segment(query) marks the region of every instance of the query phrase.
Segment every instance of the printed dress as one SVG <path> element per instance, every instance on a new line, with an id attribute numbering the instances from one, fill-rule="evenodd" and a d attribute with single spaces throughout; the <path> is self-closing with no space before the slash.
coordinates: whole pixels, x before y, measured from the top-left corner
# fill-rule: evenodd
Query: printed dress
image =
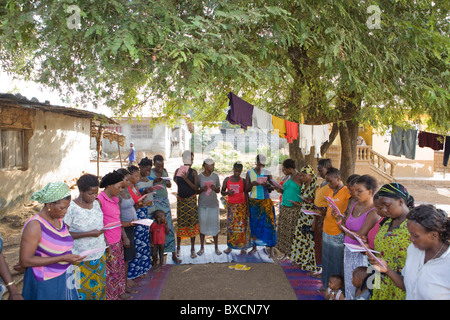
<path id="1" fill-rule="evenodd" d="M 407 220 L 403 221 L 401 225 L 389 231 L 389 227 L 392 222 L 391 218 L 385 220 L 380 227 L 374 241 L 374 250 L 380 252 L 380 255 L 395 272 L 400 273 L 405 264 L 407 253 L 407 249 L 410 244 L 410 235 L 407 226 Z M 406 292 L 397 287 L 391 279 L 387 276 L 376 273 L 374 286 L 372 300 L 404 300 L 406 297 Z"/>

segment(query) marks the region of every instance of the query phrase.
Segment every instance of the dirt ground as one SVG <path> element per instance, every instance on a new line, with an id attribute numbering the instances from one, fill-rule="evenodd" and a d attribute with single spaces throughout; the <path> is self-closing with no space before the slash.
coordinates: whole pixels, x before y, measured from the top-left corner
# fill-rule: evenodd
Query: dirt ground
<path id="1" fill-rule="evenodd" d="M 228 268 L 228 264 L 182 265 L 175 265 L 171 267 L 170 273 L 159 298 L 163 300 L 229 300 L 295 300 L 296 297 L 293 290 L 285 276 L 280 264 L 275 259 L 275 263 L 269 263 L 247 264 L 252 267 L 249 271 L 237 272 Z M 0 221 L 0 232 L 4 241 L 3 254 L 11 270 L 13 277 L 19 284 L 20 289 L 23 274 L 19 274 L 12 268 L 18 261 L 21 231 L 25 222 L 40 210 L 41 206 L 29 204 L 7 213 Z M 450 215 L 450 188 L 441 186 L 411 184 L 406 186 L 408 190 L 414 197 L 417 203 L 429 203 L 442 206 Z M 219 244 L 226 244 L 226 219 L 225 210 L 221 209 L 221 231 L 219 235 Z M 169 198 L 172 204 L 172 216 L 176 225 L 176 217 L 174 188 L 172 188 Z M 182 245 L 188 245 L 190 240 L 184 240 Z M 199 249 L 199 240 L 197 236 L 196 243 Z M 272 195 L 272 199 L 276 199 L 278 195 Z M 171 171 L 168 167 L 169 175 Z M 7 293 L 3 298 L 7 298 Z"/>

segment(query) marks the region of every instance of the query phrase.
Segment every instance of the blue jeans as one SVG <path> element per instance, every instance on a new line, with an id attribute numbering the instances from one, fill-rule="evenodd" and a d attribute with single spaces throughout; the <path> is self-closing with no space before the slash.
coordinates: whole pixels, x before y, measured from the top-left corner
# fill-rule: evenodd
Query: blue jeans
<path id="1" fill-rule="evenodd" d="M 329 279 L 331 275 L 339 274 L 343 277 L 344 245 L 344 232 L 333 236 L 323 232 L 322 235 L 322 273 L 321 277 L 323 288 L 327 288 L 328 286 Z"/>

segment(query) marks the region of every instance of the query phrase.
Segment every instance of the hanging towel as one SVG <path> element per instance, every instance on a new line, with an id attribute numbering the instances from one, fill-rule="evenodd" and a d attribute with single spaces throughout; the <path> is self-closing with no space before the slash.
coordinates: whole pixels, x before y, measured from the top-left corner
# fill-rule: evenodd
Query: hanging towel
<path id="1" fill-rule="evenodd" d="M 292 140 L 297 140 L 299 135 L 299 124 L 297 123 L 286 120 L 285 121 L 286 133 L 285 138 L 286 138 L 288 143 L 292 143 L 294 141 Z"/>
<path id="2" fill-rule="evenodd" d="M 234 94 L 231 91 L 228 95 L 229 101 L 229 105 L 230 109 L 228 111 L 226 118 L 227 121 L 234 125 L 240 125 L 242 129 L 246 130 L 248 126 L 252 126 L 252 117 L 254 106 L 238 97 Z"/>
<path id="3" fill-rule="evenodd" d="M 312 125 L 300 124 L 299 125 L 299 148 L 300 148 L 303 155 L 309 155 L 310 153 L 310 149 L 313 144 Z"/>
<path id="4" fill-rule="evenodd" d="M 394 127 L 391 134 L 391 138 L 388 155 L 400 156 L 403 155 L 407 158 L 411 159 L 415 159 L 415 155 L 417 140 L 417 130 L 411 129 L 406 130 L 398 127 Z"/>
<path id="5" fill-rule="evenodd" d="M 272 123 L 274 130 L 278 130 L 279 137 L 281 138 L 285 138 L 286 132 L 285 120 L 278 117 L 272 115 Z M 277 132 L 272 132 L 275 133 Z"/>
<path id="6" fill-rule="evenodd" d="M 259 129 L 271 131 L 273 130 L 272 119 L 272 115 L 267 112 L 256 107 L 254 107 L 253 110 L 252 119 L 253 127 Z"/>
<path id="7" fill-rule="evenodd" d="M 313 125 L 312 128 L 313 145 L 315 146 L 315 156 L 318 158 L 322 157 L 321 156 L 320 149 L 323 143 L 324 143 L 329 140 L 329 124 L 324 124 L 326 125 Z"/>
<path id="8" fill-rule="evenodd" d="M 436 151 L 443 150 L 444 146 L 443 142 L 444 140 L 444 136 L 437 134 L 428 132 L 420 131 L 418 135 L 418 141 L 419 147 L 428 147 Z"/>
<path id="9" fill-rule="evenodd" d="M 450 136 L 447 136 L 445 137 L 444 150 L 443 165 L 446 166 L 447 166 L 450 154 Z"/>

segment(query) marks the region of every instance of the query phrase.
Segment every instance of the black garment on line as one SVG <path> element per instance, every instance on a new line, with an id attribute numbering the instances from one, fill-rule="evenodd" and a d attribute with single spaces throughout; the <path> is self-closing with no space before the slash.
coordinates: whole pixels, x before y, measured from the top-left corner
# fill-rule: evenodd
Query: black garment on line
<path id="1" fill-rule="evenodd" d="M 450 154 L 450 136 L 447 136 L 445 137 L 444 150 L 443 165 L 446 166 L 447 166 Z"/>

